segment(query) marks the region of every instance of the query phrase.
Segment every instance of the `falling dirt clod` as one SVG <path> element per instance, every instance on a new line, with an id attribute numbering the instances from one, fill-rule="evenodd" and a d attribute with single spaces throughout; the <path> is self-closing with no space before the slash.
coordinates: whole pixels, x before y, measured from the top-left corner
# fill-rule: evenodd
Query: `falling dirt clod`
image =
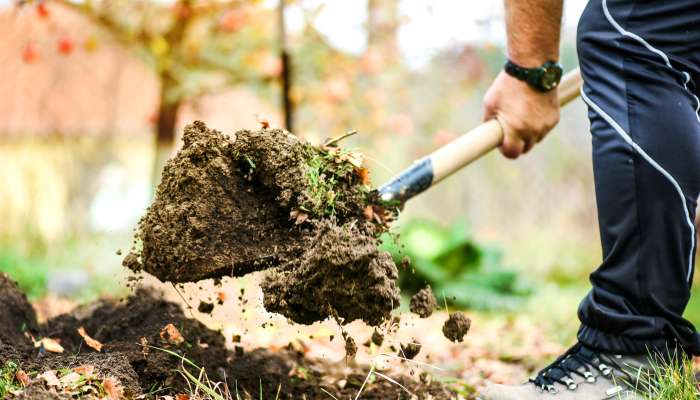
<path id="1" fill-rule="evenodd" d="M 359 318 L 373 325 L 381 323 L 399 303 L 399 292 L 395 282 L 399 273 L 389 254 L 378 250 L 378 237 L 387 227 L 373 216 L 369 220 L 363 211 L 370 205 L 371 194 L 352 154 L 341 150 L 315 147 L 282 130 L 239 131 L 230 137 L 207 127 L 200 121 L 185 127 L 182 149 L 166 165 L 153 202 L 139 223 L 136 238 L 142 245 L 141 250 L 127 254 L 122 264 L 133 270 L 144 270 L 164 281 L 189 282 L 225 276 L 242 276 L 254 271 L 267 270 L 262 283 L 265 305 L 268 310 L 280 313 L 297 322 L 310 323 L 334 315 L 348 322 Z"/>
<path id="2" fill-rule="evenodd" d="M 471 325 L 471 320 L 464 315 L 463 313 L 459 312 L 449 313 L 449 317 L 444 324 L 442 329 L 445 337 L 450 340 L 454 342 L 462 342 L 464 337 L 470 329 Z"/>
<path id="3" fill-rule="evenodd" d="M 413 296 L 410 301 L 410 311 L 417 314 L 422 318 L 426 318 L 432 315 L 433 311 L 437 306 L 437 301 L 431 289 L 430 285 L 428 285 L 422 289 Z"/>

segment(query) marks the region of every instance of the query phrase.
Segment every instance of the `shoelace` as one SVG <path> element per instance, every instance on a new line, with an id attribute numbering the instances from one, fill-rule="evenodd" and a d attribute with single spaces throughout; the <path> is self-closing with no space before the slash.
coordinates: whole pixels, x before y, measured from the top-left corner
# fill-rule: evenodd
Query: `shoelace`
<path id="1" fill-rule="evenodd" d="M 578 375 L 591 383 L 595 382 L 596 378 L 591 369 L 597 370 L 604 377 L 610 377 L 613 368 L 600 361 L 600 356 L 592 350 L 578 343 L 558 358 L 551 364 L 538 373 L 536 377 L 529 381 L 542 390 L 545 390 L 551 393 L 556 393 L 557 390 L 554 384 L 558 383 L 565 386 L 569 390 L 576 390 L 579 386 L 572 377 L 572 374 Z"/>

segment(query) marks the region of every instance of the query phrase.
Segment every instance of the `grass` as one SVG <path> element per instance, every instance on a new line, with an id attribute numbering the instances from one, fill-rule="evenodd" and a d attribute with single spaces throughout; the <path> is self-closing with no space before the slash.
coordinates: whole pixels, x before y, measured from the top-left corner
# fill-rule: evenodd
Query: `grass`
<path id="1" fill-rule="evenodd" d="M 11 392 L 21 390 L 23 389 L 22 385 L 18 382 L 16 378 L 16 374 L 20 369 L 18 364 L 12 361 L 7 361 L 0 369 L 0 398 L 6 398 Z"/>
<path id="2" fill-rule="evenodd" d="M 339 182 L 353 172 L 354 168 L 352 164 L 348 162 L 336 162 L 337 160 L 342 159 L 343 155 L 348 155 L 352 153 L 345 150 L 339 150 L 339 154 L 333 154 L 321 151 L 316 151 L 308 158 L 306 176 L 308 184 L 306 192 L 310 202 L 308 211 L 315 215 L 332 216 L 336 214 L 336 202 L 342 198 L 342 191 L 337 190 Z"/>
<path id="3" fill-rule="evenodd" d="M 680 357 L 674 357 L 669 360 L 664 360 L 659 357 L 651 356 L 653 360 L 649 371 L 639 373 L 637 388 L 648 400 L 696 400 L 700 398 L 700 393 L 697 388 L 699 383 L 696 377 L 691 359 L 680 359 Z"/>

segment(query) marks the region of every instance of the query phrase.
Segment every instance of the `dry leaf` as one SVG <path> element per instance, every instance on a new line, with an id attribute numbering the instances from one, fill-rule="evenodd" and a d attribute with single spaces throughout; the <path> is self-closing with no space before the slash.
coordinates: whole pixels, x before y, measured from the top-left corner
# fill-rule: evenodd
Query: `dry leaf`
<path id="1" fill-rule="evenodd" d="M 56 375 L 56 371 L 50 370 L 45 372 L 38 376 L 38 378 L 43 379 L 46 381 L 46 385 L 52 387 L 50 386 L 55 386 L 57 387 L 61 385 L 61 384 L 59 380 Z"/>
<path id="2" fill-rule="evenodd" d="M 107 395 L 110 400 L 119 400 L 123 395 L 124 390 L 120 383 L 117 379 L 111 377 L 107 377 L 102 381 L 102 385 Z"/>
<path id="3" fill-rule="evenodd" d="M 298 225 L 304 222 L 308 219 L 309 215 L 301 210 L 295 209 L 290 212 L 290 219 L 294 219 L 295 220 L 295 224 Z"/>
<path id="4" fill-rule="evenodd" d="M 267 129 L 271 126 L 270 125 L 269 119 L 260 116 L 256 114 L 255 117 L 257 122 L 261 124 L 262 129 Z"/>
<path id="5" fill-rule="evenodd" d="M 95 366 L 93 365 L 85 364 L 87 365 L 83 365 L 73 368 L 73 371 L 77 373 L 86 377 L 90 377 L 94 376 Z"/>
<path id="6" fill-rule="evenodd" d="M 184 342 L 185 338 L 181 334 L 177 328 L 171 323 L 165 326 L 160 332 L 161 339 L 165 340 L 171 344 L 178 345 Z"/>
<path id="7" fill-rule="evenodd" d="M 101 352 L 101 350 L 103 346 L 103 344 L 89 336 L 83 327 L 78 328 L 78 332 L 88 346 L 99 352 Z"/>
<path id="8" fill-rule="evenodd" d="M 355 170 L 357 174 L 360 178 L 362 184 L 366 186 L 368 186 L 371 184 L 370 173 L 368 169 L 364 167 L 359 167 L 361 168 L 356 168 Z"/>
<path id="9" fill-rule="evenodd" d="M 28 374 L 24 371 L 20 370 L 16 372 L 15 377 L 18 382 L 20 382 L 23 387 L 27 387 L 29 383 L 29 378 Z"/>
<path id="10" fill-rule="evenodd" d="M 364 217 L 368 220 L 370 221 L 373 220 L 374 215 L 374 211 L 372 206 L 370 205 L 366 207 L 365 207 L 363 211 Z"/>
<path id="11" fill-rule="evenodd" d="M 78 373 L 74 372 L 70 372 L 59 379 L 60 382 L 63 386 L 74 385 L 82 380 L 84 378 Z"/>
<path id="12" fill-rule="evenodd" d="M 37 348 L 43 347 L 46 351 L 57 353 L 63 353 L 64 349 L 57 340 L 49 338 L 43 338 L 40 340 L 34 342 L 34 347 Z"/>
<path id="13" fill-rule="evenodd" d="M 140 344 L 142 347 L 142 353 L 144 358 L 147 358 L 150 349 L 148 346 L 148 339 L 147 341 L 146 337 L 141 337 L 139 340 Z"/>
<path id="14" fill-rule="evenodd" d="M 175 396 L 175 400 L 190 400 L 191 397 L 187 394 L 179 394 Z"/>

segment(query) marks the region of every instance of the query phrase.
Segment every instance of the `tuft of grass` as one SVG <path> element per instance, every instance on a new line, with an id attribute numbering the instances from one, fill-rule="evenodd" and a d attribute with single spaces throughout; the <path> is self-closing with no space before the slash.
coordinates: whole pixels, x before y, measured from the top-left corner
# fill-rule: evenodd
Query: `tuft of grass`
<path id="1" fill-rule="evenodd" d="M 332 216 L 336 214 L 336 202 L 342 199 L 343 193 L 337 189 L 339 182 L 353 172 L 353 165 L 347 162 L 336 162 L 338 155 L 335 155 L 320 151 L 311 155 L 307 162 L 307 169 L 306 173 L 307 183 L 306 193 L 310 203 L 308 211 L 315 215 L 328 216 Z M 341 154 L 346 150 L 341 150 Z"/>
<path id="2" fill-rule="evenodd" d="M 700 396 L 698 389 L 698 380 L 695 375 L 692 359 L 680 356 L 674 356 L 667 360 L 655 355 L 651 355 L 651 369 L 644 372 L 640 372 L 637 387 L 648 400 L 697 400 Z"/>
<path id="3" fill-rule="evenodd" d="M 13 361 L 6 361 L 4 365 L 0 369 L 0 398 L 6 398 L 11 392 L 16 391 L 24 389 L 23 388 L 16 378 L 16 374 L 20 369 L 18 364 Z"/>

